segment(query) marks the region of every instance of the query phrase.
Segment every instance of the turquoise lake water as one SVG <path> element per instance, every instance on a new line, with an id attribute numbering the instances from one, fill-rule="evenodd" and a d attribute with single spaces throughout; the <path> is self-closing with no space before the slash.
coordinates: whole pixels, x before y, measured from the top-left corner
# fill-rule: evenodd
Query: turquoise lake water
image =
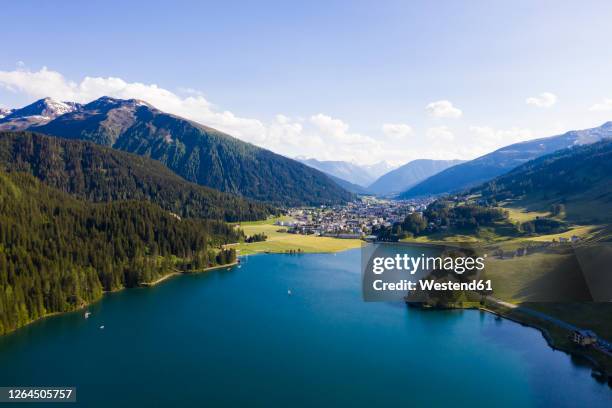
<path id="1" fill-rule="evenodd" d="M 109 295 L 88 309 L 93 313 L 87 321 L 80 312 L 45 319 L 0 339 L 0 386 L 76 386 L 78 403 L 65 406 L 107 407 L 130 406 L 377 406 L 471 406 L 561 406 L 612 407 L 612 390 L 591 378 L 589 368 L 577 364 L 566 354 L 550 349 L 538 331 L 476 311 L 427 312 L 410 309 L 400 303 L 366 303 L 361 300 L 359 250 L 335 254 L 261 255 L 245 258 L 241 268 L 173 278 L 154 288 L 131 289 Z"/>

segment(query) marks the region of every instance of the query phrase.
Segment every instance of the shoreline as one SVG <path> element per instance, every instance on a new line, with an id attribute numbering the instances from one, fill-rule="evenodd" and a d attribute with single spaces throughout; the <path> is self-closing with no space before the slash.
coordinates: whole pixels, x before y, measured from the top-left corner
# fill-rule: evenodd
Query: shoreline
<path id="1" fill-rule="evenodd" d="M 612 370 L 596 358 L 585 353 L 592 349 L 576 350 L 569 349 L 558 344 L 548 328 L 544 320 L 535 316 L 531 316 L 521 311 L 520 306 L 510 307 L 506 306 L 505 302 L 493 299 L 490 304 L 465 306 L 464 307 L 450 306 L 446 308 L 441 307 L 425 308 L 408 304 L 408 302 L 403 302 L 411 307 L 415 307 L 421 311 L 451 310 L 477 310 L 488 313 L 524 326 L 539 330 L 551 349 L 563 352 L 569 356 L 582 358 L 589 363 L 592 371 L 591 375 L 597 381 L 595 374 L 603 376 L 609 387 L 612 387 Z M 259 255 L 259 254 L 240 255 L 234 263 L 214 266 L 196 270 L 184 271 L 175 270 L 151 282 L 144 282 L 135 287 L 144 287 L 148 288 L 156 286 L 174 277 L 181 275 L 202 273 L 225 268 L 231 268 L 240 264 L 240 257 Z M 54 312 L 45 315 L 3 335 L 9 335 L 44 319 L 65 314 L 78 312 L 103 299 L 105 294 L 119 292 L 129 288 L 125 287 L 111 291 L 104 291 L 101 297 L 90 303 L 83 304 L 74 310 L 63 312 Z M 548 321 L 547 323 L 554 326 L 560 331 L 570 333 L 567 329 Z M 510 315 L 512 311 L 517 311 L 526 317 Z M 330 254 L 355 248 L 347 248 L 342 250 L 325 252 Z"/>
<path id="2" fill-rule="evenodd" d="M 485 308 L 481 308 L 480 310 L 514 322 L 523 326 L 532 328 L 539 331 L 549 347 L 553 350 L 562 352 L 572 358 L 577 357 L 585 360 L 588 364 L 591 370 L 591 377 L 598 382 L 598 377 L 607 383 L 608 387 L 612 388 L 612 373 L 600 362 L 594 357 L 580 352 L 562 347 L 555 343 L 555 340 L 548 329 L 537 324 L 525 321 Z"/>
<path id="3" fill-rule="evenodd" d="M 541 318 L 529 315 L 525 312 L 521 310 L 519 306 L 513 308 L 509 308 L 502 304 L 494 302 L 495 308 L 491 304 L 485 305 L 459 307 L 455 306 L 425 308 L 421 306 L 411 305 L 406 302 L 409 307 L 413 307 L 423 311 L 458 310 L 476 310 L 487 313 L 539 331 L 549 347 L 553 350 L 562 352 L 572 358 L 577 357 L 585 360 L 589 365 L 593 379 L 599 382 L 597 378 L 602 378 L 607 383 L 608 387 L 612 388 L 612 370 L 606 366 L 605 362 L 598 361 L 597 357 L 586 354 L 591 351 L 595 349 L 587 348 L 580 350 L 570 349 L 559 344 L 546 326 L 546 322 Z M 548 323 L 567 336 L 571 332 L 567 329 L 548 321 Z M 524 316 L 523 318 L 509 314 L 515 309 Z M 600 359 L 605 359 L 606 357 L 603 352 L 598 351 Z M 500 308 L 496 311 L 495 307 Z"/>
<path id="4" fill-rule="evenodd" d="M 239 264 L 239 259 L 234 262 L 228 264 L 218 265 L 201 269 L 185 271 L 180 271 L 176 270 L 157 279 L 157 280 L 149 282 L 143 282 L 138 285 L 138 287 L 153 287 L 169 279 L 179 275 L 195 274 L 207 272 L 214 270 L 225 268 L 230 268 L 235 266 Z"/>
<path id="5" fill-rule="evenodd" d="M 79 312 L 96 303 L 104 299 L 105 295 L 107 294 L 120 292 L 128 289 L 143 288 L 148 288 L 153 287 L 175 276 L 186 274 L 193 274 L 202 273 L 226 267 L 230 268 L 240 264 L 239 260 L 230 264 L 219 265 L 202 269 L 190 271 L 180 271 L 176 270 L 159 278 L 154 281 L 141 283 L 137 286 L 128 288 L 129 287 L 125 287 L 107 291 L 103 291 L 101 296 L 97 299 L 89 303 L 84 303 L 73 310 L 58 312 L 54 312 L 48 313 L 21 326 L 9 332 L 0 335 L 2 337 L 10 335 L 33 324 L 44 320 L 50 318 L 66 314 Z"/>

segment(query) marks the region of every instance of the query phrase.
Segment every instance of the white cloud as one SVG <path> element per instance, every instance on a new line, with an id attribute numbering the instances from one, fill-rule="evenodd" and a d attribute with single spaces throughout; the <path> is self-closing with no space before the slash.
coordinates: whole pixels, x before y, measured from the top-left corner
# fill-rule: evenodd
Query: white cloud
<path id="1" fill-rule="evenodd" d="M 490 152 L 505 146 L 519 142 L 535 138 L 533 131 L 525 128 L 514 127 L 507 129 L 496 129 L 489 126 L 469 126 L 467 135 L 465 137 L 465 146 L 464 150 L 467 157 L 479 156 Z"/>
<path id="2" fill-rule="evenodd" d="M 337 138 L 343 139 L 347 137 L 347 133 L 349 126 L 341 120 L 333 118 L 324 114 L 321 113 L 311 116 L 310 121 L 322 132 L 327 135 L 332 137 Z"/>
<path id="3" fill-rule="evenodd" d="M 441 100 L 439 101 L 431 102 L 425 108 L 429 115 L 433 117 L 440 118 L 458 118 L 462 116 L 463 112 L 458 108 L 454 106 L 450 101 L 446 100 Z"/>
<path id="4" fill-rule="evenodd" d="M 172 92 L 153 84 L 146 84 L 135 82 L 129 83 L 119 78 L 113 77 L 86 77 L 80 82 L 69 81 L 59 72 L 50 70 L 45 67 L 38 71 L 30 71 L 20 67 L 14 71 L 0 71 L 0 86 L 12 92 L 24 93 L 35 98 L 49 97 L 63 101 L 88 102 L 102 96 L 108 96 L 127 99 L 132 98 L 144 100 L 161 110 L 188 118 L 229 133 L 240 138 L 254 142 L 261 139 L 266 130 L 264 124 L 256 119 L 241 118 L 228 111 L 219 111 L 206 99 L 200 95 L 192 94 L 183 98 Z"/>
<path id="5" fill-rule="evenodd" d="M 22 66 L 13 71 L 0 71 L 0 95 L 7 90 L 25 96 L 29 99 L 49 97 L 65 101 L 88 102 L 104 95 L 120 98 L 134 98 L 146 101 L 159 109 L 226 132 L 240 139 L 291 157 L 299 156 L 315 157 L 321 160 L 342 160 L 370 164 L 383 160 L 399 165 L 418 158 L 450 159 L 475 157 L 487 146 L 499 147 L 498 143 L 512 142 L 512 130 L 506 131 L 491 130 L 481 131 L 479 139 L 477 130 L 463 134 L 458 130 L 442 126 L 429 128 L 424 131 L 425 137 L 417 137 L 418 133 L 411 126 L 401 123 L 383 123 L 378 134 L 368 135 L 352 130 L 347 122 L 325 113 L 291 117 L 279 114 L 268 120 L 244 117 L 227 110 L 221 109 L 207 99 L 201 91 L 188 88 L 180 89 L 174 92 L 156 85 L 127 81 L 114 77 L 85 77 L 78 81 L 67 79 L 61 73 L 45 68 L 33 72 Z M 460 111 L 452 106 L 437 101 L 431 112 Z M 486 144 L 482 142 L 485 136 L 497 140 Z"/>
<path id="6" fill-rule="evenodd" d="M 291 118 L 280 114 L 268 123 L 258 119 L 241 117 L 230 111 L 220 109 L 204 97 L 203 92 L 190 88 L 182 88 L 174 92 L 155 85 L 136 82 L 128 82 L 116 77 L 85 77 L 79 81 L 68 80 L 61 73 L 45 68 L 33 72 L 20 63 L 15 71 L 0 71 L 0 88 L 32 98 L 52 97 L 59 100 L 85 103 L 105 95 L 125 99 L 133 98 L 143 100 L 163 111 L 181 116 L 220 130 L 240 139 L 291 157 L 302 155 L 327 160 L 342 160 L 372 163 L 385 159 L 402 164 L 406 159 L 406 152 L 400 150 L 395 146 L 386 145 L 385 138 L 381 136 L 380 140 L 349 130 L 349 125 L 341 120 L 322 113 L 314 115 L 307 119 L 299 118 Z"/>
<path id="7" fill-rule="evenodd" d="M 602 102 L 598 103 L 596 103 L 589 108 L 590 111 L 597 111 L 601 112 L 612 111 L 612 99 L 608 98 L 604 98 Z"/>
<path id="8" fill-rule="evenodd" d="M 413 130 L 411 126 L 401 123 L 386 123 L 382 125 L 381 129 L 383 133 L 389 140 L 398 141 L 404 141 L 413 134 Z"/>
<path id="9" fill-rule="evenodd" d="M 533 138 L 532 130 L 514 127 L 509 129 L 496 129 L 486 126 L 470 126 L 469 131 L 477 137 L 477 141 L 484 144 L 496 144 L 501 143 L 505 145 Z"/>
<path id="10" fill-rule="evenodd" d="M 544 92 L 536 96 L 530 97 L 525 100 L 526 104 L 534 106 L 541 108 L 545 108 L 552 107 L 556 103 L 558 98 L 555 94 L 548 92 Z"/>
<path id="11" fill-rule="evenodd" d="M 455 137 L 452 131 L 446 126 L 441 126 L 437 127 L 432 127 L 427 129 L 426 136 L 431 140 L 436 143 L 442 143 L 449 142 L 453 141 Z"/>

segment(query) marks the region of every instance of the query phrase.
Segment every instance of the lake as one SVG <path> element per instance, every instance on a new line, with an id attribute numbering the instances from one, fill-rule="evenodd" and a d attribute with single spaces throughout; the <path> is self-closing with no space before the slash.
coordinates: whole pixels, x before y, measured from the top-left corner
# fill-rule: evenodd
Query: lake
<path id="1" fill-rule="evenodd" d="M 403 303 L 366 303 L 361 298 L 359 249 L 335 254 L 281 255 L 260 255 L 244 258 L 242 266 L 202 274 L 177 276 L 153 288 L 132 289 L 110 294 L 90 308 L 91 317 L 84 320 L 82 311 L 44 319 L 0 339 L 0 386 L 76 386 L 78 403 L 65 406 L 107 407 L 112 406 L 326 406 L 567 406 L 612 407 L 612 390 L 591 378 L 590 369 L 574 362 L 567 354 L 550 349 L 539 331 L 477 311 L 421 311 L 407 308 Z"/>

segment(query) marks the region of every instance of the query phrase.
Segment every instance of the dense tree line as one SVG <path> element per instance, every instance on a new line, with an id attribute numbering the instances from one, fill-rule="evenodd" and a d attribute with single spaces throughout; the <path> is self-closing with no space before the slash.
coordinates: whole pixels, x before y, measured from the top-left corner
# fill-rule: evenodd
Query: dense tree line
<path id="1" fill-rule="evenodd" d="M 149 202 L 125 201 L 98 204 L 78 200 L 60 191 L 47 186 L 29 174 L 0 172 L 0 335 L 50 313 L 73 310 L 99 298 L 103 292 L 136 285 L 154 280 L 176 269 L 194 269 L 233 262 L 236 256 L 234 250 L 215 250 L 224 244 L 244 239 L 242 232 L 221 221 L 194 219 L 181 219 Z"/>
<path id="2" fill-rule="evenodd" d="M 471 203 L 459 205 L 440 199 L 429 205 L 423 213 L 411 213 L 401 222 L 396 223 L 390 227 L 379 226 L 373 229 L 373 233 L 379 240 L 388 241 L 394 241 L 408 237 L 431 234 L 446 228 L 452 227 L 456 229 L 472 232 L 477 228 L 483 226 L 489 226 L 497 222 L 507 220 L 508 216 L 507 212 L 499 208 L 483 206 Z"/>
<path id="3" fill-rule="evenodd" d="M 257 233 L 247 237 L 245 240 L 245 242 L 249 243 L 267 241 L 265 240 L 269 237 L 263 233 Z"/>
<path id="4" fill-rule="evenodd" d="M 521 223 L 520 226 L 521 231 L 530 234 L 550 234 L 562 232 L 568 230 L 567 223 L 557 220 L 550 218 L 537 217 L 536 219 L 529 221 Z"/>
<path id="5" fill-rule="evenodd" d="M 30 173 L 50 186 L 84 199 L 95 202 L 105 202 L 119 200 L 148 200 L 182 217 L 194 217 L 232 221 L 243 221 L 264 219 L 269 215 L 278 212 L 272 206 L 188 182 L 175 174 L 159 162 L 143 157 L 107 148 L 88 142 L 74 141 L 27 132 L 0 132 L 0 167 L 8 171 L 21 171 Z"/>
<path id="6" fill-rule="evenodd" d="M 435 227 L 446 226 L 451 226 L 459 229 L 472 230 L 481 226 L 487 226 L 499 221 L 505 221 L 508 217 L 507 212 L 500 208 L 479 205 L 474 203 L 467 203 L 459 205 L 443 200 L 439 200 L 429 205 L 423 215 L 426 219 L 433 223 Z"/>

